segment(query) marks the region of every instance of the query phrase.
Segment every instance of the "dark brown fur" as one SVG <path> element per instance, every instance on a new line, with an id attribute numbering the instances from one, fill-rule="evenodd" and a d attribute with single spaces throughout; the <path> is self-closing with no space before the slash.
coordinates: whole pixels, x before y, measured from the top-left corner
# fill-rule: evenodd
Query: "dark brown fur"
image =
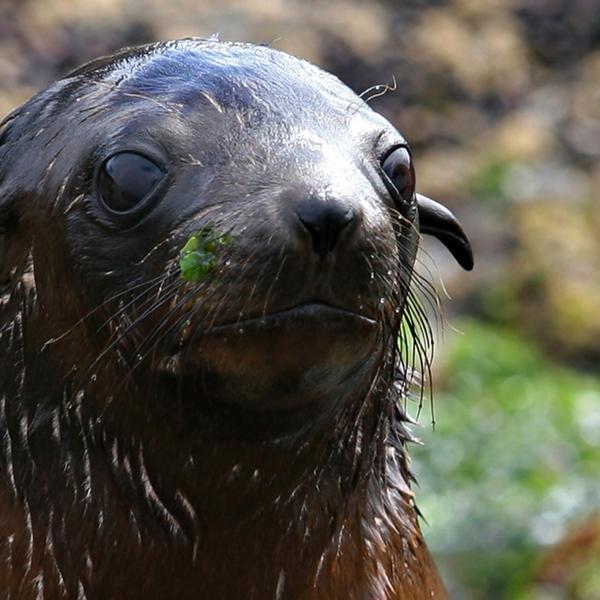
<path id="1" fill-rule="evenodd" d="M 403 408 L 410 362 L 426 366 L 426 340 L 395 343 L 402 318 L 415 335 L 428 330 L 418 305 L 409 302 L 418 230 L 416 201 L 399 213 L 376 172 L 387 147 L 405 143 L 397 132 L 334 78 L 271 49 L 202 41 L 187 41 L 127 51 L 78 70 L 20 108 L 0 130 L 0 272 L 4 279 L 0 310 L 0 588 L 7 599 L 98 599 L 415 600 L 447 597 L 421 536 L 406 455 L 407 433 Z M 159 207 L 136 226 L 118 227 L 97 206 L 92 173 L 108 151 L 125 147 L 125 138 L 146 149 L 158 138 L 171 167 Z M 334 258 L 316 259 L 288 213 L 308 193 L 333 194 L 356 209 L 357 230 L 342 240 Z M 216 275 L 196 284 L 180 280 L 178 268 L 179 249 L 206 222 L 232 235 L 234 242 L 223 250 Z M 314 300 L 365 315 L 366 319 L 340 313 L 283 319 L 286 310 Z M 330 150 L 326 140 L 348 137 Z M 375 165 L 362 171 L 362 159 Z"/>

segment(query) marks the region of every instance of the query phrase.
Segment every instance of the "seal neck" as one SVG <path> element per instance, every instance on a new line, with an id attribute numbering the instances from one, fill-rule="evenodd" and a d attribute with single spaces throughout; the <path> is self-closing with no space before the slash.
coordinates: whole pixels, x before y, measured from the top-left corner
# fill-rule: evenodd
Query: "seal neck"
<path id="1" fill-rule="evenodd" d="M 392 415 L 397 409 L 391 394 L 392 355 L 384 357 L 369 386 L 338 405 L 339 412 L 294 435 L 266 440 L 245 439 L 219 427 L 202 412 L 190 411 L 179 395 L 150 381 L 146 389 L 124 384 L 114 395 L 106 394 L 116 375 L 102 370 L 82 388 L 74 387 L 75 374 L 57 390 L 52 362 L 61 352 L 26 355 L 20 393 L 10 394 L 14 401 L 2 407 L 10 442 L 1 456 L 5 472 L 12 473 L 11 487 L 1 491 L 1 499 L 23 508 L 12 520 L 18 545 L 29 539 L 54 541 L 48 550 L 66 581 L 84 580 L 103 597 L 138 597 L 141 589 L 154 594 L 157 582 L 169 582 L 169 594 L 190 599 L 202 588 L 208 597 L 244 598 L 251 588 L 256 598 L 301 597 L 311 588 L 315 599 L 370 597 L 379 589 L 394 590 L 378 598 L 419 597 L 414 590 L 432 591 L 431 567 L 417 526 L 404 450 L 407 434 Z M 92 571 L 68 551 L 69 547 L 85 548 Z M 15 337 L 12 343 L 27 353 L 28 344 Z M 8 347 L 5 363 L 17 355 Z M 115 545 L 128 551 L 114 553 Z M 401 575 L 410 571 L 409 581 Z"/>

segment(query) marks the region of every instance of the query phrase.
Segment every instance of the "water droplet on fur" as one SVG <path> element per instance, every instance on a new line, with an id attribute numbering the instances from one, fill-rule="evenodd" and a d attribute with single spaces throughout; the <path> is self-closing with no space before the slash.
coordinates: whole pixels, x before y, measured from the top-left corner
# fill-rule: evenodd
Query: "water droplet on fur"
<path id="1" fill-rule="evenodd" d="M 225 263 L 225 267 L 226 265 L 227 267 L 230 266 L 231 262 L 231 260 L 227 260 Z"/>
<path id="2" fill-rule="evenodd" d="M 381 305 L 385 304 L 385 300 L 384 298 L 380 298 L 379 302 Z"/>
<path id="3" fill-rule="evenodd" d="M 169 358 L 164 366 L 165 370 L 169 373 L 176 375 L 179 371 L 179 361 L 178 354 Z"/>
<path id="4" fill-rule="evenodd" d="M 141 362 L 143 358 L 143 356 L 141 354 L 137 354 L 136 357 L 136 361 Z"/>
<path id="5" fill-rule="evenodd" d="M 97 374 L 92 374 L 90 378 L 92 382 L 98 381 L 97 380 Z"/>
<path id="6" fill-rule="evenodd" d="M 374 272 L 371 272 L 370 275 L 370 280 L 373 281 L 375 277 L 375 276 Z"/>
<path id="7" fill-rule="evenodd" d="M 242 335 L 243 333 L 244 335 L 244 330 L 243 328 L 239 328 L 238 333 Z"/>

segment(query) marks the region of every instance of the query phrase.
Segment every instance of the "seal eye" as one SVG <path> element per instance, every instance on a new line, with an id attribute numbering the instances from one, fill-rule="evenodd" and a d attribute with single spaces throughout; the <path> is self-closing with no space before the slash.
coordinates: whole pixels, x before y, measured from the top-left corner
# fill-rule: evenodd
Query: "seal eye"
<path id="1" fill-rule="evenodd" d="M 133 209 L 138 205 L 153 191 L 164 176 L 163 170 L 150 159 L 140 154 L 132 152 L 121 152 L 110 157 L 101 167 L 98 178 L 98 190 L 105 207 L 112 212 L 119 213 L 124 213 Z"/>
<path id="2" fill-rule="evenodd" d="M 407 148 L 401 147 L 390 152 L 382 162 L 382 169 L 393 184 L 399 194 L 405 202 L 410 202 L 413 197 L 415 189 L 415 175 L 410 154 Z"/>

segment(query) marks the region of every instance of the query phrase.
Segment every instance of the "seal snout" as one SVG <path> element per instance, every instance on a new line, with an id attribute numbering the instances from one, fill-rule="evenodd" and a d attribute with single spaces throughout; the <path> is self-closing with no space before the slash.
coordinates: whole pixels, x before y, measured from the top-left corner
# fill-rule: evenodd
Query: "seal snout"
<path id="1" fill-rule="evenodd" d="M 296 215 L 304 228 L 310 235 L 314 252 L 323 260 L 329 252 L 333 251 L 343 230 L 348 229 L 355 219 L 355 209 L 347 203 L 337 200 L 326 200 L 313 196 L 309 196 L 300 201 L 295 210 Z"/>

